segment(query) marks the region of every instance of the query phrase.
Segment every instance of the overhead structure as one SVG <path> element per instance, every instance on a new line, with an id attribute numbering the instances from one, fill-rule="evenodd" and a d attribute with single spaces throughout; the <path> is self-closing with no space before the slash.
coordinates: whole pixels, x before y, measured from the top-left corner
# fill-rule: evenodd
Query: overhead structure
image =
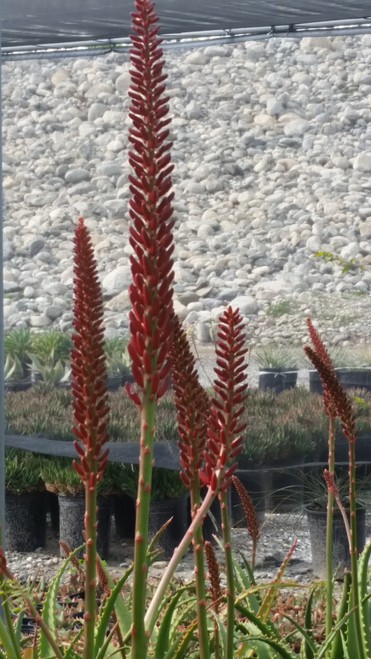
<path id="1" fill-rule="evenodd" d="M 243 40 L 280 36 L 303 36 L 309 34 L 321 35 L 371 32 L 371 4 L 369 0 L 286 0 L 209 0 L 156 0 L 156 10 L 161 19 L 161 33 L 166 36 L 168 44 L 196 45 L 211 38 L 221 41 Z M 64 55 L 78 53 L 80 49 L 89 49 L 91 54 L 105 50 L 119 50 L 127 48 L 130 29 L 130 14 L 134 4 L 131 0 L 42 0 L 3 0 L 2 23 L 2 57 L 13 57 L 17 55 L 50 54 L 63 48 Z"/>

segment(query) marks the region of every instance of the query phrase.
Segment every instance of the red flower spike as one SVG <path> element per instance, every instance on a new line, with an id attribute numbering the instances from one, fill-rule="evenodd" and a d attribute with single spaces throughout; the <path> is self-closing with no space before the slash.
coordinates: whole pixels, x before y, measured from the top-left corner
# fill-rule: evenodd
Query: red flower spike
<path id="1" fill-rule="evenodd" d="M 244 409 L 242 404 L 246 397 L 247 378 L 246 373 L 247 365 L 245 358 L 247 351 L 245 347 L 245 334 L 243 330 L 243 320 L 238 311 L 228 307 L 219 320 L 218 332 L 216 341 L 218 361 L 218 366 L 215 370 L 218 377 L 214 382 L 214 396 L 211 401 L 210 415 L 208 421 L 208 433 L 207 446 L 204 453 L 205 465 L 199 472 L 200 479 L 204 483 L 215 485 L 216 472 L 222 470 L 221 490 L 225 490 L 230 483 L 236 464 L 230 464 L 231 460 L 235 459 L 242 447 L 242 443 L 239 433 L 246 426 L 239 421 Z"/>
<path id="2" fill-rule="evenodd" d="M 306 320 L 308 331 L 313 347 L 314 351 L 321 361 L 332 374 L 336 378 L 337 378 L 330 356 L 318 333 L 314 327 L 309 316 Z M 327 386 L 327 381 L 322 378 L 321 371 L 319 373 L 323 390 L 324 409 L 326 414 L 330 417 L 334 417 L 334 410 L 331 406 L 331 396 Z"/>
<path id="3" fill-rule="evenodd" d="M 73 398 L 74 420 L 73 430 L 77 440 L 74 444 L 81 461 L 73 465 L 83 482 L 100 478 L 106 456 L 106 451 L 100 459 L 101 448 L 107 440 L 106 426 L 108 409 L 107 402 L 105 356 L 104 352 L 103 301 L 91 240 L 82 218 L 80 217 L 74 234 L 74 290 L 73 323 L 74 331 L 72 335 L 73 348 L 71 350 L 71 390 Z"/>
<path id="4" fill-rule="evenodd" d="M 173 338 L 170 351 L 170 359 L 172 366 L 172 380 L 174 395 L 174 401 L 177 412 L 177 417 L 179 440 L 178 445 L 180 449 L 180 459 L 182 470 L 182 479 L 189 489 L 196 477 L 201 464 L 203 452 L 206 446 L 207 426 L 209 411 L 209 397 L 199 382 L 195 359 L 190 348 L 186 333 L 182 327 L 178 317 L 173 316 Z"/>
<path id="5" fill-rule="evenodd" d="M 342 386 L 332 366 L 330 368 L 326 362 L 322 360 L 321 356 L 310 347 L 305 345 L 304 350 L 316 369 L 317 369 L 320 375 L 324 390 L 327 396 L 326 405 L 330 415 L 339 417 L 343 433 L 350 442 L 356 441 L 355 419 L 351 400 Z"/>
<path id="6" fill-rule="evenodd" d="M 135 34 L 131 36 L 133 46 L 130 51 L 131 65 L 131 83 L 129 94 L 131 101 L 129 115 L 134 125 L 129 130 L 129 137 L 132 147 L 128 159 L 134 173 L 129 176 L 131 195 L 129 212 L 133 222 L 130 232 L 130 243 L 134 251 L 131 261 L 133 284 L 128 288 L 132 309 L 130 316 L 130 327 L 131 337 L 128 349 L 133 362 L 132 371 L 134 379 L 141 392 L 159 398 L 167 388 L 168 369 L 164 369 L 166 345 L 171 335 L 172 297 L 171 283 L 173 278 L 171 256 L 174 248 L 172 234 L 172 211 L 171 174 L 173 167 L 168 151 L 171 145 L 166 142 L 169 132 L 165 127 L 171 122 L 168 113 L 168 99 L 162 97 L 165 87 L 164 82 L 167 76 L 163 74 L 163 55 L 158 36 L 157 18 L 153 9 L 154 5 L 146 0 L 136 0 L 132 18 Z M 137 405 L 138 397 L 132 391 L 130 395 Z"/>
<path id="7" fill-rule="evenodd" d="M 326 469 L 324 469 L 323 476 L 324 474 L 324 478 L 328 490 L 335 498 L 338 497 L 339 493 L 338 488 L 335 482 L 333 475 Z"/>

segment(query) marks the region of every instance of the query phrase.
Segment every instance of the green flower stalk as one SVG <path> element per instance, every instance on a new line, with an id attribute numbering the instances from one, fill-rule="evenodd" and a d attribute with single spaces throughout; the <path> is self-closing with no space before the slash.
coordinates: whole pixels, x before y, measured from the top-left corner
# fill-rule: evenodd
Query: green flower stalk
<path id="1" fill-rule="evenodd" d="M 129 212 L 132 220 L 130 231 L 130 243 L 132 247 L 131 266 L 133 282 L 129 289 L 131 304 L 129 353 L 132 360 L 132 373 L 137 386 L 137 392 L 128 386 L 128 393 L 141 411 L 140 463 L 138 485 L 134 556 L 132 621 L 132 658 L 141 659 L 145 656 L 148 641 L 144 625 L 148 560 L 148 523 L 150 502 L 156 401 L 167 390 L 170 365 L 167 356 L 171 340 L 172 296 L 172 254 L 173 250 L 172 221 L 171 165 L 169 151 L 171 144 L 167 140 L 169 133 L 168 100 L 164 95 L 163 55 L 158 36 L 157 17 L 149 0 L 135 0 L 136 11 L 132 14 L 131 84 L 129 92 L 131 103 L 129 115 L 133 124 L 129 131 L 129 137 L 132 147 L 128 158 L 134 174 L 129 175 L 131 195 Z"/>
<path id="2" fill-rule="evenodd" d="M 177 412 L 177 419 L 179 439 L 180 459 L 182 469 L 180 477 L 190 493 L 191 513 L 193 519 L 201 503 L 199 470 L 203 463 L 203 454 L 206 447 L 207 427 L 209 412 L 209 398 L 206 392 L 200 384 L 194 356 L 191 351 L 186 333 L 178 318 L 174 316 L 173 323 L 173 336 L 170 354 L 172 365 L 172 383 L 174 394 L 174 401 Z M 205 659 L 210 656 L 207 624 L 206 607 L 205 569 L 204 564 L 202 525 L 195 530 L 192 540 L 195 566 L 198 630 L 200 659 Z"/>
<path id="3" fill-rule="evenodd" d="M 342 431 L 348 441 L 349 453 L 349 497 L 350 519 L 350 552 L 352 584 L 351 588 L 352 608 L 352 615 L 354 622 L 357 656 L 362 656 L 362 632 L 359 611 L 360 604 L 358 582 L 358 559 L 356 519 L 355 462 L 355 445 L 357 434 L 355 430 L 355 418 L 352 406 L 352 402 L 337 377 L 331 362 L 316 331 L 308 320 L 308 327 L 315 350 L 306 345 L 304 350 L 320 375 L 324 391 L 325 410 L 331 418 L 337 416 L 340 420 Z M 335 496 L 335 491 L 331 484 L 334 483 L 334 471 L 333 440 L 331 440 L 332 427 L 330 423 L 329 458 L 329 466 L 326 478 L 329 499 L 328 516 L 332 517 L 332 509 Z M 332 606 L 332 570 L 328 577 L 326 625 L 327 635 L 330 631 L 329 610 Z M 331 562 L 330 544 L 327 548 L 327 561 Z M 329 535 L 329 526 L 327 531 Z"/>
<path id="4" fill-rule="evenodd" d="M 222 528 L 227 580 L 227 602 L 226 659 L 234 659 L 234 600 L 235 594 L 231 538 L 227 499 L 227 489 L 231 483 L 233 474 L 237 466 L 235 460 L 242 447 L 242 438 L 240 434 L 246 425 L 239 421 L 244 409 L 243 403 L 246 397 L 247 377 L 246 373 L 247 365 L 245 358 L 247 351 L 243 326 L 243 320 L 238 311 L 228 307 L 219 319 L 216 347 L 217 365 L 214 370 L 217 376 L 213 384 L 214 394 L 211 404 L 208 426 L 207 448 L 204 453 L 205 465 L 199 472 L 201 481 L 213 489 L 218 488 L 221 508 Z"/>
<path id="5" fill-rule="evenodd" d="M 333 562 L 332 558 L 333 534 L 334 495 L 332 489 L 328 487 L 326 538 L 326 577 L 327 581 L 326 600 L 326 633 L 328 636 L 331 632 L 333 623 L 332 618 L 333 582 Z M 335 440 L 334 427 L 336 416 L 336 410 L 328 386 L 326 378 L 324 379 L 319 370 L 323 393 L 324 412 L 329 417 L 328 444 L 328 470 L 330 478 L 334 479 L 335 473 Z M 309 318 L 307 318 L 307 326 L 309 335 L 315 352 L 318 357 L 331 373 L 333 377 L 337 379 L 329 354 L 320 337 Z M 311 360 L 306 347 L 304 349 Z"/>
<path id="6" fill-rule="evenodd" d="M 74 237 L 74 294 L 72 347 L 71 352 L 71 390 L 73 398 L 74 422 L 73 431 L 77 439 L 74 443 L 80 461 L 74 461 L 73 465 L 85 486 L 85 515 L 84 519 L 86 576 L 84 626 L 84 659 L 91 659 L 94 645 L 94 637 L 96 610 L 96 551 L 97 529 L 97 483 L 101 478 L 107 462 L 108 450 L 104 450 L 104 445 L 107 440 L 106 426 L 108 413 L 104 348 L 103 299 L 91 240 L 82 218 L 79 218 Z"/>

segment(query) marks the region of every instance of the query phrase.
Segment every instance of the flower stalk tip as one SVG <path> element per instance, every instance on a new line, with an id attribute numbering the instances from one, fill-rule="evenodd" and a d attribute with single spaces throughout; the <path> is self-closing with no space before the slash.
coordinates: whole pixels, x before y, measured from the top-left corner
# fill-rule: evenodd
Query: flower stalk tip
<path id="1" fill-rule="evenodd" d="M 246 398 L 247 377 L 246 373 L 247 367 L 245 356 L 247 352 L 243 327 L 243 321 L 238 309 L 234 311 L 229 306 L 219 320 L 216 345 L 217 365 L 214 370 L 217 376 L 213 383 L 214 394 L 212 398 L 208 423 L 208 430 L 207 447 L 204 452 L 205 466 L 198 472 L 203 485 L 209 485 L 215 490 L 219 485 L 221 490 L 226 490 L 231 482 L 232 476 L 237 466 L 235 460 L 242 448 L 242 438 L 240 434 L 246 425 L 240 419 L 244 409 L 243 404 Z"/>
<path id="2" fill-rule="evenodd" d="M 130 340 L 128 349 L 132 362 L 133 377 L 142 395 L 145 391 L 156 399 L 166 391 L 171 363 L 166 358 L 167 349 L 171 334 L 172 298 L 172 268 L 173 236 L 171 174 L 173 168 L 169 152 L 171 145 L 167 140 L 169 133 L 168 100 L 163 94 L 165 87 L 164 82 L 167 76 L 163 73 L 163 60 L 154 5 L 146 0 L 135 0 L 136 11 L 132 15 L 134 34 L 130 35 L 133 45 L 130 52 L 132 67 L 130 71 L 131 83 L 129 93 L 131 100 L 129 115 L 133 124 L 129 131 L 129 138 L 132 148 L 129 153 L 129 162 L 134 172 L 129 176 L 131 194 L 129 213 L 132 220 L 129 240 L 134 253 L 130 257 L 133 282 L 128 290 L 132 307 L 129 317 L 130 325 Z M 129 394 L 137 405 L 141 400 L 129 389 Z"/>
<path id="3" fill-rule="evenodd" d="M 108 438 L 106 429 L 108 409 L 107 401 L 108 397 L 106 385 L 106 368 L 104 346 L 103 301 L 96 262 L 90 237 L 82 217 L 79 217 L 74 237 L 74 291 L 72 348 L 71 353 L 71 385 L 75 441 L 74 445 L 79 458 L 72 463 L 83 483 L 85 490 L 85 509 L 84 522 L 85 552 L 84 556 L 86 568 L 85 577 L 84 659 L 89 659 L 94 645 L 96 610 L 96 552 L 97 530 L 97 484 L 101 478 L 107 462 L 108 450 L 102 449 Z"/>

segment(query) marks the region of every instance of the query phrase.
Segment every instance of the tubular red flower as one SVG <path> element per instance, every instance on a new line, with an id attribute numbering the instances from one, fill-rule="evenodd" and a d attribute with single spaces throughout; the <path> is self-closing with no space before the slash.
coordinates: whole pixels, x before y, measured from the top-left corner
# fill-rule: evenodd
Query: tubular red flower
<path id="1" fill-rule="evenodd" d="M 218 366 L 215 370 L 218 377 L 214 382 L 214 395 L 212 399 L 208 424 L 208 434 L 207 447 L 204 453 L 205 461 L 205 466 L 199 473 L 202 484 L 215 484 L 215 476 L 218 470 L 223 470 L 221 489 L 226 489 L 229 485 L 237 463 L 230 464 L 230 460 L 235 459 L 242 447 L 242 441 L 239 434 L 246 426 L 239 421 L 244 408 L 242 404 L 246 397 L 247 377 L 246 373 L 247 365 L 245 358 L 247 351 L 245 344 L 245 335 L 243 329 L 243 321 L 238 309 L 234 311 L 229 306 L 219 320 L 216 347 L 217 362 Z"/>
<path id="2" fill-rule="evenodd" d="M 212 545 L 209 541 L 205 541 L 204 546 L 205 554 L 207 562 L 209 579 L 210 581 L 210 587 L 213 609 L 218 613 L 220 604 L 222 597 L 222 592 L 220 576 L 220 571 L 218 561 L 214 549 Z"/>
<path id="3" fill-rule="evenodd" d="M 236 489 L 240 499 L 243 508 L 248 530 L 251 537 L 253 541 L 257 542 L 259 538 L 260 533 L 258 520 L 256 511 L 253 504 L 250 496 L 245 488 L 241 482 L 236 476 L 232 476 L 232 481 Z"/>
<path id="4" fill-rule="evenodd" d="M 319 373 L 327 394 L 327 405 L 332 417 L 338 416 L 341 424 L 342 430 L 346 438 L 351 442 L 356 441 L 355 418 L 351 400 L 342 386 L 332 366 L 330 367 L 322 360 L 321 356 L 316 353 L 311 347 L 305 345 L 304 349 L 307 355 Z"/>
<path id="5" fill-rule="evenodd" d="M 306 321 L 309 335 L 315 352 L 322 362 L 332 374 L 335 378 L 336 376 L 333 365 L 329 354 L 318 333 L 314 327 L 309 316 Z M 324 411 L 330 417 L 334 417 L 334 410 L 331 403 L 331 395 L 327 387 L 327 381 L 322 378 L 321 372 L 319 372 L 323 391 Z"/>
<path id="6" fill-rule="evenodd" d="M 174 315 L 173 322 L 173 336 L 170 353 L 170 359 L 172 366 L 172 382 L 174 394 L 174 402 L 176 407 L 179 439 L 178 445 L 180 449 L 180 459 L 182 470 L 182 480 L 188 489 L 192 487 L 202 463 L 204 450 L 206 445 L 207 429 L 207 423 L 209 412 L 209 397 L 199 382 L 195 359 L 188 342 L 186 333 L 182 327 L 178 318 Z"/>
<path id="7" fill-rule="evenodd" d="M 169 125 L 167 98 L 163 97 L 166 77 L 163 73 L 163 53 L 160 47 L 161 41 L 157 36 L 156 15 L 153 9 L 154 5 L 146 0 L 135 0 L 136 12 L 132 14 L 133 30 L 131 56 L 130 117 L 134 125 L 129 130 L 129 139 L 133 148 L 129 155 L 129 161 L 134 173 L 129 176 L 131 194 L 130 205 L 130 214 L 133 223 L 130 229 L 130 242 L 134 253 L 131 258 L 133 283 L 128 290 L 131 302 L 130 323 L 131 337 L 129 351 L 134 363 L 132 370 L 135 381 L 140 390 L 158 398 L 166 389 L 165 381 L 169 375 L 165 365 L 165 351 L 161 348 L 168 343 L 171 335 L 172 297 L 172 258 L 173 246 L 172 231 L 173 223 L 170 219 L 172 214 L 171 172 L 173 168 L 168 151 L 171 145 L 167 140 L 169 132 L 165 127 Z M 134 357 L 140 347 L 140 361 Z M 128 393 L 132 398 L 132 392 L 128 388 Z"/>
<path id="8" fill-rule="evenodd" d="M 84 482 L 88 481 L 92 470 L 96 477 L 99 478 L 107 457 L 106 452 L 100 455 L 103 444 L 107 441 L 106 422 L 108 411 L 107 400 L 105 356 L 104 351 L 103 300 L 91 240 L 82 218 L 80 217 L 75 231 L 74 242 L 75 248 L 73 326 L 75 330 L 72 335 L 73 348 L 71 350 L 71 390 L 73 398 L 74 420 L 73 430 L 78 441 L 74 442 L 81 462 L 74 467 Z"/>

